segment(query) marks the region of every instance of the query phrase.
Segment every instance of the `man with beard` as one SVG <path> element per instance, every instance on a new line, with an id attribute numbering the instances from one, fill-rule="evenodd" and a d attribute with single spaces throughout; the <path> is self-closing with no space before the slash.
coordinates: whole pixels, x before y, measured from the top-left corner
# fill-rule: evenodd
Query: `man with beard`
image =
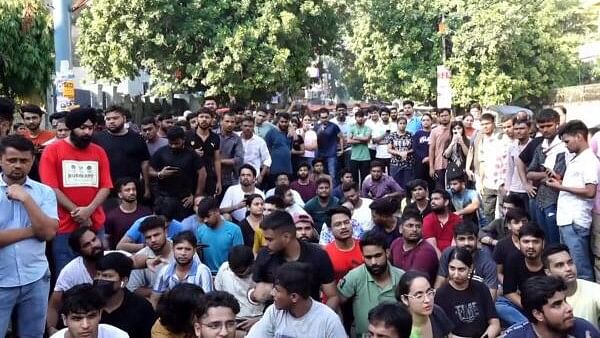
<path id="1" fill-rule="evenodd" d="M 282 113 L 278 114 L 277 123 L 277 128 L 270 129 L 264 138 L 272 158 L 277 159 L 272 164 L 270 171 L 269 180 L 267 187 L 273 187 L 275 180 L 275 174 L 283 172 L 291 175 L 293 173 L 291 159 L 292 140 L 296 140 L 298 136 L 293 127 L 289 129 L 289 123 L 290 117 L 289 113 Z"/>
<path id="2" fill-rule="evenodd" d="M 533 338 L 542 337 L 547 338 L 588 337 L 600 337 L 600 331 L 589 322 L 583 319 L 574 317 L 572 306 L 567 302 L 566 298 L 567 287 L 561 279 L 555 277 L 543 276 L 533 277 L 525 282 L 522 292 L 523 307 L 529 322 L 516 325 L 510 328 L 505 332 L 503 337 L 510 338 Z"/>
<path id="3" fill-rule="evenodd" d="M 192 214 L 193 214 L 193 206 L 194 196 L 200 196 L 204 190 L 206 179 L 206 171 L 204 167 L 203 162 L 196 152 L 185 146 L 185 131 L 180 127 L 176 126 L 168 129 L 167 137 L 170 146 L 159 149 L 151 158 L 149 174 L 158 181 L 156 185 L 156 191 L 152 194 L 156 197 L 165 197 L 174 198 L 180 201 L 179 209 L 174 218 L 179 221 Z"/>
<path id="4" fill-rule="evenodd" d="M 407 183 L 407 192 L 411 198 L 411 202 L 404 208 L 403 212 L 406 212 L 409 208 L 417 212 L 421 215 L 421 218 L 423 218 L 432 212 L 431 207 L 428 196 L 428 182 L 422 179 L 415 179 Z"/>
<path id="5" fill-rule="evenodd" d="M 329 227 L 331 219 L 327 213 L 328 209 L 338 205 L 340 201 L 335 197 L 331 196 L 331 183 L 329 179 L 323 177 L 318 179 L 316 182 L 317 188 L 317 195 L 306 203 L 304 207 L 305 211 L 310 215 L 315 222 L 315 227 L 320 234 L 321 229 L 325 227 Z"/>
<path id="6" fill-rule="evenodd" d="M 421 271 L 429 276 L 430 283 L 434 281 L 437 273 L 438 265 L 438 258 L 434 249 L 428 242 L 423 239 L 422 232 L 422 219 L 419 213 L 411 209 L 409 209 L 404 212 L 400 221 L 401 225 L 400 231 L 402 236 L 393 241 L 390 248 L 390 256 L 392 264 L 397 267 L 406 271 L 413 270 Z"/>
<path id="7" fill-rule="evenodd" d="M 251 164 L 243 164 L 239 170 L 239 184 L 230 186 L 226 191 L 220 204 L 220 211 L 226 219 L 233 220 L 240 223 L 246 216 L 247 207 L 245 203 L 245 197 L 246 197 L 252 194 L 258 194 L 264 197 L 264 193 L 255 186 L 256 178 L 256 170 Z"/>
<path id="8" fill-rule="evenodd" d="M 93 141 L 104 149 L 109 159 L 111 176 L 113 183 L 124 177 L 129 177 L 141 183 L 140 178 L 143 178 L 144 198 L 149 200 L 150 196 L 150 184 L 148 172 L 148 168 L 150 156 L 146 145 L 141 135 L 125 127 L 127 112 L 124 107 L 116 106 L 111 106 L 106 110 L 105 119 L 106 129 L 93 135 Z"/>
<path id="9" fill-rule="evenodd" d="M 168 145 L 167 139 L 162 137 L 158 136 L 158 126 L 155 118 L 151 116 L 147 116 L 141 120 L 141 134 L 145 141 L 150 156 L 153 156 L 156 151 L 164 146 Z"/>
<path id="10" fill-rule="evenodd" d="M 451 174 L 449 173 L 447 178 L 450 188 L 451 202 L 455 211 L 454 213 L 460 216 L 465 220 L 471 221 L 481 227 L 487 225 L 490 220 L 486 219 L 483 212 L 479 195 L 475 190 L 466 188 L 466 179 L 465 175 L 462 171 L 457 173 Z"/>
<path id="11" fill-rule="evenodd" d="M 105 228 L 107 240 L 110 249 L 115 249 L 120 239 L 124 236 L 126 232 L 135 221 L 144 216 L 150 215 L 153 212 L 147 207 L 142 205 L 138 205 L 137 198 L 137 193 L 136 180 L 128 177 L 123 177 L 116 181 L 115 187 L 117 191 L 117 195 L 119 199 L 119 203 L 118 207 L 108 211 L 106 215 Z"/>
<path id="12" fill-rule="evenodd" d="M 438 125 L 434 128 L 431 131 L 429 139 L 429 175 L 435 182 L 435 188 L 444 189 L 446 185 L 445 180 L 445 174 L 448 161 L 443 155 L 450 138 L 449 128 L 451 119 L 451 113 L 449 108 L 444 108 L 439 111 L 437 120 Z"/>
<path id="13" fill-rule="evenodd" d="M 390 123 L 390 112 L 387 107 L 383 107 L 380 111 L 380 122 L 374 126 L 376 127 L 372 131 L 372 141 L 375 145 L 375 159 L 385 165 L 386 171 L 388 173 L 390 173 L 390 166 L 391 156 L 388 151 L 387 141 L 385 140 L 387 136 L 397 131 L 397 123 Z"/>
<path id="14" fill-rule="evenodd" d="M 401 197 L 404 191 L 396 181 L 390 176 L 384 173 L 384 164 L 378 161 L 372 161 L 370 167 L 370 175 L 367 176 L 362 183 L 361 196 L 375 200 L 384 197 Z"/>
<path id="15" fill-rule="evenodd" d="M 544 266 L 541 257 L 544 245 L 544 232 L 535 224 L 531 223 L 522 227 L 519 233 L 519 244 L 522 255 L 506 261 L 503 268 L 503 272 L 504 278 L 502 283 L 504 296 L 499 297 L 496 301 L 496 306 L 497 312 L 501 320 L 509 326 L 527 321 L 527 319 L 522 313 L 523 306 L 521 300 L 521 296 L 526 282 L 530 277 L 539 276 L 545 276 Z"/>
<path id="16" fill-rule="evenodd" d="M 221 172 L 220 137 L 211 130 L 211 121 L 215 113 L 207 108 L 203 108 L 198 111 L 198 118 L 197 116 L 198 125 L 198 129 L 188 131 L 185 136 L 185 145 L 195 150 L 196 154 L 203 159 L 206 172 L 206 184 L 204 194 L 208 196 L 215 195 L 220 195 L 222 190 Z"/>
<path id="17" fill-rule="evenodd" d="M 66 117 L 66 125 L 71 131 L 69 137 L 47 146 L 40 159 L 40 171 L 42 182 L 53 188 L 58 200 L 59 229 L 53 243 L 53 251 L 54 265 L 57 272 L 76 256 L 70 249 L 67 243 L 70 233 L 82 226 L 89 226 L 97 233 L 99 238 L 104 239 L 103 225 L 105 221 L 105 216 L 102 205 L 108 196 L 112 185 L 110 174 L 110 165 L 105 151 L 100 146 L 91 143 L 96 118 L 94 109 L 83 109 L 79 108 L 71 111 Z"/>
<path id="18" fill-rule="evenodd" d="M 316 127 L 318 148 L 315 156 L 324 159 L 327 165 L 327 173 L 333 178 L 335 178 L 337 174 L 337 165 L 338 149 L 340 149 L 339 155 L 341 155 L 344 148 L 344 136 L 338 125 L 329 122 L 329 111 L 325 108 L 321 108 L 319 111 L 319 117 L 320 123 Z"/>
<path id="19" fill-rule="evenodd" d="M 16 318 L 16 324 L 12 329 L 21 337 L 41 337 L 44 331 L 47 302 L 50 285 L 50 278 L 48 262 L 45 255 L 46 241 L 52 239 L 58 226 L 57 204 L 55 195 L 51 188 L 33 180 L 28 177 L 34 158 L 34 144 L 22 136 L 10 135 L 0 140 L 0 166 L 2 170 L 0 177 L 0 209 L 2 213 L 0 220 L 0 271 L 2 271 L 0 281 L 0 297 L 3 301 L 0 311 L 0 336 L 5 336 L 13 312 Z"/>
<path id="20" fill-rule="evenodd" d="M 39 151 L 41 146 L 46 142 L 54 137 L 55 135 L 54 131 L 41 129 L 40 126 L 42 121 L 42 117 L 44 113 L 37 105 L 31 104 L 26 104 L 21 106 L 21 114 L 27 130 L 25 137 L 34 143 L 35 147 Z"/>
<path id="21" fill-rule="evenodd" d="M 190 231 L 182 231 L 173 238 L 173 254 L 174 260 L 161 268 L 156 277 L 151 297 L 151 302 L 155 309 L 161 295 L 175 286 L 182 283 L 190 283 L 202 287 L 203 291 L 208 292 L 213 291 L 213 282 L 211 273 L 209 268 L 196 259 L 197 240 L 195 235 Z"/>
<path id="22" fill-rule="evenodd" d="M 175 125 L 175 121 L 173 115 L 170 113 L 163 113 L 158 115 L 156 119 L 157 123 L 158 123 L 159 129 L 157 133 L 159 137 L 166 138 L 168 129 L 169 129 Z"/>
<path id="23" fill-rule="evenodd" d="M 231 111 L 224 113 L 222 119 L 220 137 L 221 182 L 223 191 L 227 191 L 227 188 L 237 183 L 239 170 L 244 161 L 244 147 L 240 136 L 234 133 L 235 121 L 235 114 Z"/>
<path id="24" fill-rule="evenodd" d="M 355 124 L 355 120 L 353 116 L 348 117 L 348 112 L 346 103 L 338 103 L 336 106 L 335 118 L 331 119 L 331 123 L 336 124 L 340 129 L 344 139 L 348 138 L 350 132 L 351 126 Z M 338 165 L 341 167 L 349 167 L 350 162 L 351 150 L 350 144 L 345 143 L 342 155 L 338 159 Z"/>
<path id="25" fill-rule="evenodd" d="M 439 267 L 434 287 L 439 288 L 448 280 L 449 274 L 448 268 L 450 260 L 456 248 L 464 248 L 470 253 L 473 258 L 473 270 L 471 275 L 473 279 L 483 283 L 489 288 L 492 298 L 495 299 L 498 287 L 498 278 L 496 264 L 488 250 L 485 250 L 477 247 L 477 236 L 475 226 L 472 222 L 464 221 L 456 226 L 454 230 L 454 241 L 455 245 L 444 250 L 439 260 Z"/>
<path id="26" fill-rule="evenodd" d="M 312 198 L 316 196 L 316 189 L 317 191 L 316 183 L 310 179 L 309 173 L 310 171 L 310 167 L 308 163 L 301 163 L 298 168 L 297 173 L 297 180 L 291 183 L 290 186 L 291 188 L 299 193 L 303 201 L 306 202 Z"/>
<path id="27" fill-rule="evenodd" d="M 359 338 L 364 333 L 368 332 L 368 312 L 380 303 L 386 301 L 391 302 L 395 302 L 395 287 L 404 273 L 404 271 L 395 267 L 388 261 L 389 255 L 389 247 L 385 238 L 380 234 L 372 232 L 367 232 L 360 242 L 360 246 L 364 262 L 365 263 L 349 271 L 338 283 L 338 290 L 342 303 L 352 299 L 353 305 L 353 313 L 355 320 L 356 334 Z"/>
<path id="28" fill-rule="evenodd" d="M 247 338 L 284 337 L 311 337 L 334 338 L 345 338 L 347 335 L 338 316 L 333 310 L 311 298 L 311 287 L 318 271 L 307 263 L 295 262 L 287 262 L 278 269 L 274 276 L 274 287 L 272 292 L 274 303 L 267 308 L 262 318 L 249 331 Z"/>
<path id="29" fill-rule="evenodd" d="M 457 214 L 450 212 L 449 206 L 450 200 L 450 196 L 448 192 L 444 190 L 434 190 L 431 194 L 431 199 L 430 201 L 432 212 L 423 218 L 423 236 L 434 248 L 439 258 L 441 256 L 441 252 L 451 245 L 453 241 L 453 235 L 455 226 L 461 222 L 462 218 Z"/>
<path id="30" fill-rule="evenodd" d="M 314 223 L 310 215 L 304 214 L 293 214 L 294 219 L 294 223 L 296 228 L 296 238 L 301 241 L 304 241 L 314 243 L 318 243 L 318 235 L 314 227 Z"/>
<path id="31" fill-rule="evenodd" d="M 126 288 L 133 265 L 132 259 L 119 252 L 111 252 L 99 258 L 96 265 L 97 273 L 94 280 L 94 286 L 104 298 L 106 302 L 103 309 L 100 322 L 106 324 L 116 327 L 128 333 L 130 337 L 151 338 L 151 329 L 156 319 L 156 316 L 150 302 L 142 297 L 131 292 Z"/>
<path id="32" fill-rule="evenodd" d="M 60 271 L 53 291 L 50 297 L 47 314 L 47 327 L 50 335 L 56 332 L 56 327 L 58 323 L 58 317 L 62 302 L 64 292 L 79 284 L 92 284 L 93 280 L 97 272 L 96 266 L 98 259 L 104 255 L 104 253 L 101 241 L 93 229 L 87 226 L 81 226 L 72 232 L 68 238 L 68 242 L 71 250 L 79 255 L 67 264 Z"/>
<path id="33" fill-rule="evenodd" d="M 264 139 L 254 134 L 254 119 L 251 117 L 244 117 L 241 122 L 241 137 L 244 150 L 244 164 L 251 164 L 255 169 L 258 175 L 256 183 L 260 186 L 262 183 L 268 176 L 272 162 L 272 159 Z"/>

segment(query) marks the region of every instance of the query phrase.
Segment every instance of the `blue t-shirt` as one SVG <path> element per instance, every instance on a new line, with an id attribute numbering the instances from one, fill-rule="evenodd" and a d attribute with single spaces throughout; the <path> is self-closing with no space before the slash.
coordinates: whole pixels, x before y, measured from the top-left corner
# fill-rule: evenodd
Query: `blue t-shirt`
<path id="1" fill-rule="evenodd" d="M 181 231 L 191 231 L 195 234 L 199 225 L 201 224 L 199 220 L 197 215 L 194 214 L 187 217 L 182 220 L 181 223 L 182 226 Z"/>
<path id="2" fill-rule="evenodd" d="M 421 118 L 420 116 L 413 116 L 411 120 L 407 122 L 406 131 L 414 135 L 416 132 L 422 129 L 422 125 Z"/>
<path id="3" fill-rule="evenodd" d="M 197 232 L 197 237 L 198 243 L 206 245 L 203 249 L 203 262 L 210 268 L 211 272 L 216 273 L 221 265 L 228 259 L 229 250 L 234 246 L 244 244 L 241 230 L 239 226 L 231 222 L 222 219 L 223 223 L 215 229 L 212 228 L 203 223 L 199 225 Z"/>
<path id="4" fill-rule="evenodd" d="M 431 131 L 418 130 L 417 132 L 413 134 L 413 148 L 415 157 L 419 162 L 426 157 L 428 157 L 429 147 L 429 139 Z"/>
<path id="5" fill-rule="evenodd" d="M 335 124 L 330 122 L 323 129 L 323 124 L 319 124 L 315 129 L 317 136 L 318 149 L 317 153 L 317 157 L 325 158 L 328 157 L 333 157 L 337 156 L 338 136 L 341 132 L 340 128 Z"/>
<path id="6" fill-rule="evenodd" d="M 144 242 L 144 237 L 142 233 L 139 229 L 141 224 L 143 220 L 151 216 L 145 216 L 140 218 L 135 221 L 131 227 L 127 231 L 125 235 L 132 239 L 134 243 L 143 244 Z M 172 220 L 168 225 L 167 230 L 167 234 L 168 238 L 172 238 L 177 234 L 182 231 L 182 224 L 176 220 Z"/>
<path id="7" fill-rule="evenodd" d="M 600 333 L 597 328 L 590 323 L 583 319 L 579 318 L 575 318 L 575 322 L 573 327 L 568 333 L 569 337 L 584 338 L 588 337 L 595 338 L 600 338 Z M 507 329 L 505 332 L 504 338 L 538 338 L 538 337 L 533 328 L 533 326 L 529 321 L 524 323 L 516 324 Z M 589 336 L 585 334 L 589 331 Z"/>
<path id="8" fill-rule="evenodd" d="M 268 131 L 265 137 L 265 141 L 270 152 L 273 161 L 270 168 L 270 173 L 275 174 L 284 172 L 292 175 L 291 151 L 292 142 L 286 133 L 281 132 L 278 128 L 273 128 Z"/>

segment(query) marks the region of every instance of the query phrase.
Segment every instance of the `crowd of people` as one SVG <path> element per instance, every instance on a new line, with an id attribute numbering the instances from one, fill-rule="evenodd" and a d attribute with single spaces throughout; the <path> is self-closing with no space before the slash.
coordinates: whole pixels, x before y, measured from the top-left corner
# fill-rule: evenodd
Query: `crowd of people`
<path id="1" fill-rule="evenodd" d="M 447 109 L 417 113 L 409 99 L 399 107 L 337 104 L 334 109 L 277 112 L 263 107 L 219 107 L 215 98 L 206 97 L 202 109 L 179 116 L 163 112 L 134 123 L 126 109 L 114 105 L 101 112 L 87 107 L 49 115 L 50 128 L 42 128 L 46 113 L 36 105 L 16 106 L 9 100 L 0 97 L 0 258 L 0 336 L 71 338 L 90 337 L 177 338 L 200 337 L 430 338 L 447 337 L 600 337 L 600 199 L 598 179 L 600 174 L 600 132 L 578 120 L 565 121 L 565 108 L 544 109 L 533 116 L 524 111 L 509 115 L 488 112 L 476 103 L 460 114 Z M 21 123 L 14 123 L 14 112 L 19 112 Z"/>

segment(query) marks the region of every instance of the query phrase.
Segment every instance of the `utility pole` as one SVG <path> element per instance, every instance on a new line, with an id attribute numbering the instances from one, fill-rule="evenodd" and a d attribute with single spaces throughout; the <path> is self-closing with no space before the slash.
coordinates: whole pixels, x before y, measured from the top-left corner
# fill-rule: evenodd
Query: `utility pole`
<path id="1" fill-rule="evenodd" d="M 55 60 L 55 71 L 58 72 L 61 70 L 61 61 L 69 61 L 69 68 L 72 64 L 71 35 L 71 0 L 53 0 L 53 10 L 54 32 Z"/>

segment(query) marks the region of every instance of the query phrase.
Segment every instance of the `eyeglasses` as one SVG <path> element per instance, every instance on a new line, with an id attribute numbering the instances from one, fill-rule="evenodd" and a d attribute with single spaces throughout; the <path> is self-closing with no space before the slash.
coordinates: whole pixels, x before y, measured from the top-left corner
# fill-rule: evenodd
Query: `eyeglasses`
<path id="1" fill-rule="evenodd" d="M 432 288 L 424 292 L 418 292 L 417 294 L 413 295 L 407 294 L 405 295 L 406 297 L 414 299 L 418 301 L 424 301 L 426 296 L 431 300 L 435 295 L 436 294 L 436 290 Z"/>
<path id="2" fill-rule="evenodd" d="M 233 321 L 219 322 L 202 323 L 200 324 L 206 327 L 207 327 L 212 330 L 220 330 L 224 327 L 229 331 L 235 330 L 237 325 L 235 320 L 231 320 Z"/>

